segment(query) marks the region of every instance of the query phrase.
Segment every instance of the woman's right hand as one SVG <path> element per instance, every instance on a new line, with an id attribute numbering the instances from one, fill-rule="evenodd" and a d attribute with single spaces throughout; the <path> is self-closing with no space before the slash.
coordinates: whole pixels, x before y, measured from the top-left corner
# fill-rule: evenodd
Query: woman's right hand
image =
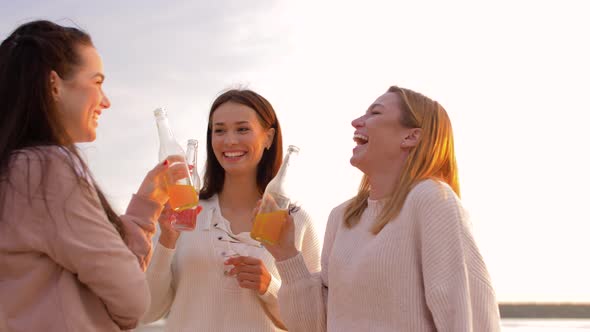
<path id="1" fill-rule="evenodd" d="M 282 261 L 296 256 L 299 252 L 295 246 L 295 230 L 293 216 L 288 214 L 286 221 L 284 225 L 278 242 L 274 245 L 268 244 L 263 245 L 269 253 L 274 257 L 276 261 Z"/>
<path id="2" fill-rule="evenodd" d="M 299 252 L 295 245 L 295 229 L 293 216 L 289 213 L 283 226 L 279 239 L 275 245 L 267 244 L 263 245 L 269 253 L 274 257 L 276 261 L 282 261 L 296 256 Z M 259 200 L 255 209 L 254 208 L 252 220 L 253 220 L 260 210 L 263 201 Z M 268 200 L 266 204 L 275 204 L 274 209 L 279 208 L 271 197 L 267 197 Z"/>

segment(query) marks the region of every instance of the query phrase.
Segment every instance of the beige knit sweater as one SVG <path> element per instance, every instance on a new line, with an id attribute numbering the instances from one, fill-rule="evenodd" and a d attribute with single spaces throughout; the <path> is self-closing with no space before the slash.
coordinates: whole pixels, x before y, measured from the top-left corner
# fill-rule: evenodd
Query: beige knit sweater
<path id="1" fill-rule="evenodd" d="M 282 330 L 275 323 L 283 324 L 278 310 L 277 294 L 281 281 L 275 266 L 273 257 L 256 241 L 251 239 L 248 232 L 235 234 L 231 231 L 230 222 L 222 216 L 216 194 L 209 199 L 200 201 L 203 211 L 199 214 L 196 231 L 182 233 L 176 245 L 176 249 L 169 249 L 158 244 L 147 272 L 147 277 L 152 299 L 149 309 L 142 320 L 147 323 L 160 319 L 167 314 L 165 331 L 248 332 L 273 332 Z M 266 293 L 262 295 L 253 290 L 240 288 L 236 278 L 223 275 L 225 271 L 232 267 L 222 264 L 232 254 L 257 257 L 262 260 L 273 279 Z M 301 210 L 294 215 L 297 248 L 302 252 L 301 264 L 307 269 L 313 272 L 320 271 L 320 244 L 311 219 L 305 211 Z"/>
<path id="2" fill-rule="evenodd" d="M 472 331 L 479 332 L 500 330 L 499 311 L 489 275 L 469 228 L 469 222 L 458 198 L 448 185 L 430 179 L 419 183 L 409 194 L 399 216 L 393 220 L 376 236 L 369 231 L 381 209 L 380 201 L 370 200 L 358 225 L 348 229 L 342 221 L 346 203 L 335 208 L 330 215 L 325 236 L 321 272 L 313 274 L 307 270 L 300 255 L 276 264 L 283 281 L 279 294 L 280 313 L 290 331 L 356 331 L 446 331 L 451 332 Z"/>

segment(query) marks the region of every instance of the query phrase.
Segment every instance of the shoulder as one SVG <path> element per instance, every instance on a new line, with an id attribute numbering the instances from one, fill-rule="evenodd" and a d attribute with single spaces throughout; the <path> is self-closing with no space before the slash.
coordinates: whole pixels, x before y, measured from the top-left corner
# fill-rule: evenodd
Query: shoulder
<path id="1" fill-rule="evenodd" d="M 38 168 L 42 167 L 44 172 L 60 172 L 64 170 L 64 168 L 75 173 L 77 169 L 81 167 L 80 162 L 74 153 L 63 146 L 39 146 L 13 151 L 9 164 L 11 170 L 21 170 L 24 168 Z"/>
<path id="2" fill-rule="evenodd" d="M 456 227 L 470 227 L 469 215 L 463 206 L 459 198 L 448 184 L 437 180 L 425 180 L 418 183 L 409 194 L 407 199 L 406 204 L 418 219 L 420 224 L 427 229 L 431 228 L 437 232 L 442 232 L 439 228 L 443 225 L 449 229 L 459 229 Z"/>
<path id="3" fill-rule="evenodd" d="M 13 184 L 31 186 L 38 186 L 42 182 L 49 183 L 55 181 L 64 181 L 64 179 L 76 179 L 73 155 L 64 148 L 56 146 L 43 146 L 41 147 L 35 147 L 18 150 L 13 152 L 10 159 L 8 177 Z"/>
<path id="4" fill-rule="evenodd" d="M 341 220 L 344 216 L 346 210 L 348 206 L 353 199 L 354 198 L 351 198 L 341 203 L 332 209 L 329 216 L 329 220 L 336 219 Z"/>
<path id="5" fill-rule="evenodd" d="M 434 204 L 457 204 L 460 202 L 459 198 L 448 184 L 439 180 L 427 179 L 419 182 L 412 188 L 408 194 L 406 201 L 411 204 L 419 206 L 430 206 Z"/>
<path id="6" fill-rule="evenodd" d="M 353 198 L 351 198 L 341 203 L 332 209 L 328 217 L 328 220 L 326 226 L 326 232 L 335 233 L 340 226 L 344 224 L 344 216 L 347 208 Z"/>

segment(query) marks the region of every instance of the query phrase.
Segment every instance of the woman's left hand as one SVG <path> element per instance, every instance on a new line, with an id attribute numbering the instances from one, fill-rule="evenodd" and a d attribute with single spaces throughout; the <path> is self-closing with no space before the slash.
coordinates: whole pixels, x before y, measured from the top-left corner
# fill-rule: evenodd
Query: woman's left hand
<path id="1" fill-rule="evenodd" d="M 230 277 L 231 276 L 235 275 L 240 287 L 255 290 L 262 296 L 267 290 L 271 281 L 271 276 L 264 264 L 260 259 L 248 256 L 239 256 L 235 257 L 232 257 L 225 261 L 224 265 L 235 265 L 229 272 Z"/>

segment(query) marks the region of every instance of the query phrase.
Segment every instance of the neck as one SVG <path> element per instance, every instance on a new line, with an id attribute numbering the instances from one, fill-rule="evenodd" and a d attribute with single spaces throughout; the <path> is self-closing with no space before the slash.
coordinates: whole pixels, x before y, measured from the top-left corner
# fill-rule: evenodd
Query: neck
<path id="1" fill-rule="evenodd" d="M 254 208 L 257 202 L 261 197 L 261 195 L 258 191 L 255 174 L 232 175 L 227 173 L 226 172 L 223 187 L 219 195 L 219 202 L 220 206 L 225 207 L 231 206 L 234 209 L 250 209 Z"/>
<path id="2" fill-rule="evenodd" d="M 395 163 L 392 165 L 388 165 L 387 169 L 376 170 L 367 175 L 370 187 L 370 191 L 369 198 L 371 199 L 378 200 L 390 196 L 394 193 L 397 188 L 398 183 L 404 163 L 400 162 L 401 163 Z"/>

